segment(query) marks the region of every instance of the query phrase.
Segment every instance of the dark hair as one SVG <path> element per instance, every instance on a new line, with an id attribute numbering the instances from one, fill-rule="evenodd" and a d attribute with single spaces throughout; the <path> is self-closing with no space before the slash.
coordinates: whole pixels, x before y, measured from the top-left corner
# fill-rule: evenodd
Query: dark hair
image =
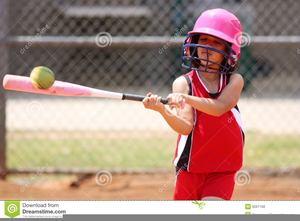
<path id="1" fill-rule="evenodd" d="M 239 66 L 239 62 L 237 60 L 235 64 L 235 65 L 230 67 L 228 71 L 227 72 L 227 73 L 231 73 L 237 70 Z"/>
<path id="2" fill-rule="evenodd" d="M 227 72 L 228 73 L 230 73 L 236 71 L 239 65 L 239 63 L 240 62 L 236 61 L 235 65 L 230 67 Z M 189 43 L 194 44 L 198 44 L 198 39 L 199 41 L 200 33 L 199 35 L 195 35 L 191 37 L 191 42 Z M 200 60 L 196 59 L 192 59 L 192 67 L 194 68 L 198 68 L 200 64 Z M 223 65 L 227 65 L 228 67 L 228 64 L 225 64 L 225 63 L 227 59 L 227 58 L 224 57 L 224 58 L 221 64 Z M 189 50 L 189 52 L 191 56 L 192 52 L 194 49 L 193 47 L 189 47 L 190 52 Z M 197 51 L 196 49 L 194 56 L 194 57 L 198 57 Z M 226 42 L 231 46 L 232 46 L 232 43 Z"/>

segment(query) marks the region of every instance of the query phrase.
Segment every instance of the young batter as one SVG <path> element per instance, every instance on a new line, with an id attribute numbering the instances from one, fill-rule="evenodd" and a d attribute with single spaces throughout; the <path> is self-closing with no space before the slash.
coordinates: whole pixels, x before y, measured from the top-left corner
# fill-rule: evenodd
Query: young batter
<path id="1" fill-rule="evenodd" d="M 161 97 L 149 93 L 143 101 L 145 107 L 159 112 L 174 131 L 179 132 L 175 155 L 173 163 L 176 167 L 177 176 L 175 185 L 174 200 L 230 200 L 234 189 L 236 172 L 242 167 L 244 135 L 239 110 L 237 105 L 244 83 L 241 75 L 233 73 L 237 67 L 237 61 L 240 55 L 240 46 L 241 26 L 239 20 L 231 13 L 223 9 L 212 9 L 202 13 L 196 22 L 193 29 L 189 34 L 183 45 L 182 52 L 182 66 L 192 69 L 188 73 L 177 78 L 173 84 L 173 93 L 168 96 L 169 107 L 177 109 L 177 115 L 170 113 L 161 102 Z"/>

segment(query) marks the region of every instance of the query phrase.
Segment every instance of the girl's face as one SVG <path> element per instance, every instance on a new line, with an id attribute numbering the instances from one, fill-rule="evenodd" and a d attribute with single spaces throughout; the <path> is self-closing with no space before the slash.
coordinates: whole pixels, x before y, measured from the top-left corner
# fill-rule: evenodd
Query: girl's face
<path id="1" fill-rule="evenodd" d="M 214 37 L 205 35 L 200 35 L 198 42 L 198 44 L 199 44 L 211 47 L 221 51 L 225 52 L 227 51 L 227 47 L 221 41 Z M 209 60 L 220 64 L 222 63 L 224 56 L 221 54 L 211 50 L 208 50 L 208 52 Z M 207 53 L 205 48 L 197 47 L 197 51 L 198 57 L 203 59 L 207 59 Z M 219 65 L 209 62 L 208 63 L 208 67 L 213 68 L 219 68 Z M 201 64 L 206 66 L 206 62 L 202 60 L 201 59 Z"/>

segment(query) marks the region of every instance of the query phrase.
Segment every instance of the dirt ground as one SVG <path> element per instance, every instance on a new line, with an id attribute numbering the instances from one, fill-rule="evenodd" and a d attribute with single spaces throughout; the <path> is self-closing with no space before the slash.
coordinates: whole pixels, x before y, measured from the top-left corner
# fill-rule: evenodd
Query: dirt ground
<path id="1" fill-rule="evenodd" d="M 41 184 L 32 183 L 26 186 L 6 181 L 0 181 L 0 200 L 172 200 L 174 188 L 174 174 L 164 174 L 112 174 L 111 183 L 104 186 L 100 186 L 96 183 L 95 176 L 91 176 L 80 183 L 76 187 L 70 185 L 78 180 L 78 176 L 74 176 L 55 181 L 48 181 Z M 242 186 L 236 185 L 232 200 L 300 200 L 300 177 L 293 175 L 272 176 L 260 175 L 251 175 L 251 179 L 249 183 Z"/>

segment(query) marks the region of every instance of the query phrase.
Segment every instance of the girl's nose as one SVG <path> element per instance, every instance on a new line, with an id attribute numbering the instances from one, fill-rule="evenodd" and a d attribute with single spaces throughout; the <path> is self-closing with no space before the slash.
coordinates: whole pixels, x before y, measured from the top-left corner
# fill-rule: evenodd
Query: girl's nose
<path id="1" fill-rule="evenodd" d="M 212 42 L 208 40 L 207 40 L 205 44 L 207 46 L 211 47 L 212 46 Z"/>

